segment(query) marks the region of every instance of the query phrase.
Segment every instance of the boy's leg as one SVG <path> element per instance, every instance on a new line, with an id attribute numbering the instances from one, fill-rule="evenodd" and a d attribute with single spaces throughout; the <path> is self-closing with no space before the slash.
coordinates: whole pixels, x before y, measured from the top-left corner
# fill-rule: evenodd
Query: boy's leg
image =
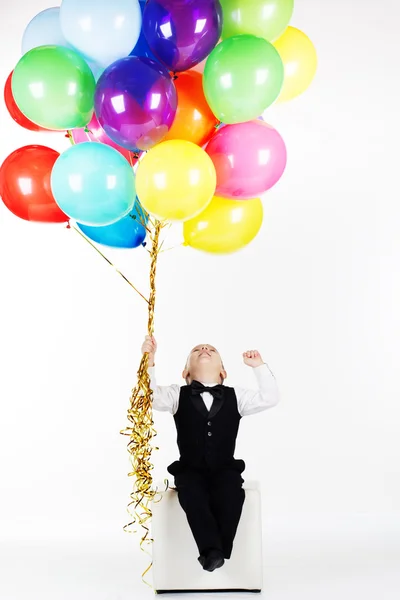
<path id="1" fill-rule="evenodd" d="M 179 501 L 186 514 L 187 519 L 201 556 L 211 548 L 222 550 L 222 542 L 217 523 L 210 506 L 209 484 L 207 475 L 200 471 L 186 470 L 175 475 L 175 485 L 177 489 Z"/>
<path id="2" fill-rule="evenodd" d="M 231 555 L 233 544 L 241 514 L 245 497 L 245 493 L 242 487 L 243 479 L 239 471 L 232 469 L 222 469 L 213 473 L 210 489 L 211 504 L 211 508 L 216 518 L 222 540 L 222 548 L 225 558 L 229 559 Z"/>

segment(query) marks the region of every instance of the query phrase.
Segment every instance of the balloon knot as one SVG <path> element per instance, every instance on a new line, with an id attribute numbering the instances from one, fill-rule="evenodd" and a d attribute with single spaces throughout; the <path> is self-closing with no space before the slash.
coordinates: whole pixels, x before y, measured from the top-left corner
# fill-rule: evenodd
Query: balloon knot
<path id="1" fill-rule="evenodd" d="M 144 247 L 148 244 L 145 242 L 143 242 L 142 245 Z"/>
<path id="2" fill-rule="evenodd" d="M 68 221 L 66 227 L 67 229 L 71 229 L 70 221 Z"/>

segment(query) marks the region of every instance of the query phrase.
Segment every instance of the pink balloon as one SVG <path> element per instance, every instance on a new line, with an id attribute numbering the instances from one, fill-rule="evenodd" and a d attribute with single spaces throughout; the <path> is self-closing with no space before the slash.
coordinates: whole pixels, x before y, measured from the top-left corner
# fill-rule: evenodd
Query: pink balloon
<path id="1" fill-rule="evenodd" d="M 110 139 L 100 125 L 95 114 L 93 116 L 87 127 L 90 132 L 85 132 L 85 128 L 79 128 L 71 130 L 72 138 L 76 144 L 89 141 L 98 142 L 111 146 L 120 152 L 126 159 L 129 162 L 133 165 L 137 162 L 137 158 L 135 158 L 134 154 L 127 149 L 120 146 Z"/>
<path id="2" fill-rule="evenodd" d="M 215 133 L 207 145 L 205 150 L 213 161 L 217 175 L 217 185 L 215 195 L 239 200 L 258 197 L 272 187 L 281 178 L 286 166 L 287 156 L 285 144 L 279 133 L 272 127 L 260 119 L 247 122 L 223 126 Z"/>

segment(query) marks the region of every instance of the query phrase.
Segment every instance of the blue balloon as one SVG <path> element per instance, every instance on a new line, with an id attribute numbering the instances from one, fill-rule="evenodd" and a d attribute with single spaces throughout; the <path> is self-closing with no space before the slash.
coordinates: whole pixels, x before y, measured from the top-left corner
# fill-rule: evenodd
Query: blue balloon
<path id="1" fill-rule="evenodd" d="M 130 54 L 132 56 L 146 57 L 159 62 L 152 52 L 149 47 L 142 28 L 140 34 L 138 41 L 136 45 Z M 139 0 L 140 7 L 142 16 L 143 17 L 144 8 L 147 0 Z"/>
<path id="2" fill-rule="evenodd" d="M 22 54 L 26 53 L 32 49 L 44 45 L 53 45 L 71 47 L 66 40 L 62 32 L 59 19 L 60 8 L 54 7 L 42 11 L 35 16 L 28 24 L 23 35 L 22 42 Z"/>
<path id="3" fill-rule="evenodd" d="M 142 21 L 141 12 L 138 0 L 63 0 L 60 9 L 60 22 L 63 33 L 67 41 L 71 44 L 88 59 L 106 67 L 118 59 L 128 56 L 137 42 L 140 33 Z"/>
<path id="4" fill-rule="evenodd" d="M 217 44 L 222 32 L 222 8 L 219 0 L 147 0 L 143 16 L 143 31 L 149 46 L 157 57 L 170 71 L 177 72 L 186 71 L 199 63 L 208 56 Z"/>
<path id="5" fill-rule="evenodd" d="M 117 221 L 129 213 L 132 209 L 136 200 L 135 176 L 129 163 L 118 151 L 107 145 L 95 142 L 84 142 L 73 146 L 61 154 L 54 164 L 51 175 L 51 189 L 56 202 L 63 212 L 83 225 L 100 226 L 108 225 Z"/>
<path id="6" fill-rule="evenodd" d="M 54 7 L 42 11 L 35 16 L 29 23 L 24 32 L 22 42 L 22 54 L 26 53 L 32 49 L 44 45 L 55 45 L 69 48 L 77 51 L 72 45 L 68 43 L 63 34 L 60 23 L 60 7 Z M 92 61 L 86 59 L 86 57 L 81 57 L 85 59 L 91 69 L 97 82 L 104 69 Z"/>
<path id="7" fill-rule="evenodd" d="M 93 241 L 106 246 L 120 248 L 135 248 L 143 244 L 146 237 L 146 228 L 140 223 L 147 223 L 148 219 L 148 215 L 137 200 L 131 212 L 127 215 L 113 224 L 101 227 L 93 227 L 84 225 L 77 223 L 82 232 Z"/>

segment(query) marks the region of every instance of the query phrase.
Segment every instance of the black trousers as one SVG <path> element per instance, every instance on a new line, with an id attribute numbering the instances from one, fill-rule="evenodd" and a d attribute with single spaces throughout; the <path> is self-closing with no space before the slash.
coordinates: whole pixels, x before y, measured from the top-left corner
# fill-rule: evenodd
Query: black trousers
<path id="1" fill-rule="evenodd" d="M 226 559 L 230 558 L 234 540 L 240 518 L 245 497 L 245 493 L 242 487 L 243 479 L 238 470 L 227 468 L 215 470 L 205 469 L 186 469 L 175 475 L 175 485 L 177 489 L 179 501 L 185 513 L 200 554 L 204 553 L 207 549 L 214 548 L 222 551 Z"/>

